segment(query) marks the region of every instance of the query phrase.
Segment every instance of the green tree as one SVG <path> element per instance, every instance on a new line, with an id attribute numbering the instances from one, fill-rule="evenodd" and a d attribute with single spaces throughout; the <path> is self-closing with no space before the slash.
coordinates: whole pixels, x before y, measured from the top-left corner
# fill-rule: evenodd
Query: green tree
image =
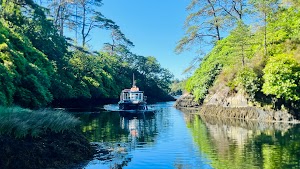
<path id="1" fill-rule="evenodd" d="M 233 36 L 231 41 L 229 42 L 232 43 L 231 47 L 236 49 L 235 50 L 234 53 L 239 57 L 240 55 L 242 64 L 244 67 L 245 63 L 246 51 L 249 51 L 250 41 L 251 35 L 250 28 L 245 24 L 241 21 L 239 21 L 236 29 L 235 29 L 231 32 L 231 36 Z"/>
<path id="2" fill-rule="evenodd" d="M 123 48 L 133 47 L 134 46 L 132 42 L 128 39 L 125 36 L 121 31 L 119 27 L 120 26 L 114 26 L 114 28 L 112 30 L 111 35 L 112 43 L 105 43 L 105 45 L 104 49 L 110 52 L 111 55 L 114 55 L 116 48 Z"/>
<path id="3" fill-rule="evenodd" d="M 229 19 L 236 19 L 234 20 L 242 21 L 245 15 L 249 13 L 249 9 L 247 8 L 247 4 L 248 0 L 232 0 L 234 1 L 228 0 L 219 0 L 219 4 L 222 9 L 225 13 L 225 17 L 226 15 L 232 18 Z"/>
<path id="4" fill-rule="evenodd" d="M 264 69 L 264 76 L 263 74 L 264 83 L 262 87 L 262 90 L 265 94 L 270 95 L 270 94 L 276 96 L 276 98 L 282 98 L 288 101 L 296 101 L 300 99 L 300 65 L 293 57 L 283 54 L 282 55 L 278 55 L 270 58 L 265 68 Z"/>
<path id="5" fill-rule="evenodd" d="M 272 14 L 276 12 L 278 8 L 279 4 L 279 0 L 249 0 L 250 4 L 254 4 L 253 5 L 260 15 L 260 17 L 263 22 L 263 33 L 264 41 L 263 39 L 264 45 L 263 43 L 264 49 L 264 55 L 266 58 L 268 50 L 267 49 L 268 42 L 267 41 L 267 32 L 268 18 L 272 17 Z"/>
<path id="6" fill-rule="evenodd" d="M 246 67 L 245 68 L 238 72 L 237 76 L 235 80 L 238 86 L 243 88 L 246 92 L 251 100 L 255 100 L 255 97 L 258 91 L 259 92 L 261 89 L 261 80 L 258 76 L 254 71 L 253 69 Z"/>
<path id="7" fill-rule="evenodd" d="M 48 7 L 52 13 L 53 21 L 54 26 L 56 27 L 60 34 L 60 36 L 64 36 L 64 31 L 65 25 L 67 20 L 70 20 L 70 16 L 72 16 L 71 7 L 73 2 L 68 0 L 53 0 L 48 6 Z"/>
<path id="8" fill-rule="evenodd" d="M 178 43 L 176 47 L 175 51 L 179 53 L 183 52 L 186 48 L 188 49 L 194 47 L 193 45 L 198 44 L 203 44 L 206 40 L 210 44 L 222 39 L 221 38 L 221 28 L 223 24 L 222 21 L 223 21 L 221 12 L 220 11 L 221 6 L 218 6 L 218 0 L 208 0 L 202 1 L 196 0 L 192 0 L 190 4 L 186 9 L 191 12 L 187 17 L 185 23 L 186 30 L 186 34 Z"/>
<path id="9" fill-rule="evenodd" d="M 184 85 L 185 81 L 182 80 L 181 82 L 179 79 L 174 79 L 176 80 L 173 80 L 170 88 L 171 88 L 170 90 L 170 94 L 174 96 L 178 95 L 182 95 L 184 90 Z"/>
<path id="10" fill-rule="evenodd" d="M 52 100 L 52 96 L 49 90 L 50 86 L 50 78 L 53 72 L 53 68 L 51 64 L 44 54 L 33 47 L 28 38 L 17 33 L 10 31 L 1 24 L 0 25 L 0 31 L 1 39 L 0 37 L 1 51 L 0 57 L 1 63 L 1 77 L 3 81 L 1 87 L 4 90 L 0 93 L 4 92 L 1 96 L 7 97 L 3 99 L 3 105 L 18 104 L 27 107 L 35 108 L 46 105 Z"/>
<path id="11" fill-rule="evenodd" d="M 106 18 L 101 12 L 97 11 L 97 7 L 100 7 L 102 4 L 102 0 L 78 0 L 78 6 L 80 11 L 79 14 L 81 17 L 79 22 L 78 25 L 81 31 L 81 33 L 82 47 L 86 47 L 86 43 L 90 40 L 87 39 L 93 29 L 98 28 L 103 28 L 110 29 L 114 27 L 115 27 L 115 23 L 111 20 Z"/>

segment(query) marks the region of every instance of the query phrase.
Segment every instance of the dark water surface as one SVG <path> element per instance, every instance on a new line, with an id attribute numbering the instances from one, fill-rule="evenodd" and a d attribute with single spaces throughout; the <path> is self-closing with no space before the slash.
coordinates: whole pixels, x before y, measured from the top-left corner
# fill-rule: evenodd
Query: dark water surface
<path id="1" fill-rule="evenodd" d="M 150 107 L 156 110 L 154 113 L 142 113 L 138 115 L 130 115 L 113 111 L 103 111 L 76 113 L 82 122 L 82 130 L 88 139 L 92 142 L 101 145 L 110 150 L 110 154 L 105 158 L 95 157 L 95 159 L 83 165 L 84 169 L 103 169 L 110 168 L 147 169 L 145 168 L 158 169 L 170 168 L 185 169 L 202 168 L 207 169 L 214 168 L 221 169 L 264 168 L 268 169 L 279 168 L 300 168 L 300 129 L 299 125 L 294 125 L 275 123 L 260 123 L 238 120 L 227 120 L 215 118 L 202 117 L 188 112 L 183 112 L 173 108 L 173 102 L 155 104 Z M 117 105 L 110 105 L 113 107 Z"/>

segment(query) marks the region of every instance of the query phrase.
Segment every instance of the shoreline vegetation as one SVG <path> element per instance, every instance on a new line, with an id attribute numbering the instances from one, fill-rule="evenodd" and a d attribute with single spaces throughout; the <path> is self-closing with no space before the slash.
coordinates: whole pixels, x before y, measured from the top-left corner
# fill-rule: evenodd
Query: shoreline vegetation
<path id="1" fill-rule="evenodd" d="M 100 100 L 100 104 L 104 104 L 106 100 L 118 99 L 120 94 L 123 89 L 131 87 L 133 73 L 136 78 L 136 84 L 144 91 L 149 101 L 164 100 L 173 99 L 169 94 L 171 81 L 173 77 L 172 73 L 167 69 L 162 67 L 155 56 L 143 56 L 132 52 L 131 49 L 134 45 L 122 32 L 120 27 L 113 21 L 98 13 L 94 13 L 92 9 L 96 8 L 102 5 L 101 1 L 84 2 L 88 4 L 80 4 L 79 1 L 69 2 L 64 2 L 65 5 L 63 9 L 58 3 L 44 0 L 39 1 L 39 5 L 32 0 L 27 0 L 20 3 L 19 0 L 0 1 L 0 51 L 0 106 L 10 106 L 17 105 L 25 108 L 36 109 L 47 107 L 53 105 L 60 105 L 64 106 L 67 101 L 70 105 L 74 101 L 81 102 Z M 70 21 L 70 16 L 75 16 L 85 20 L 80 22 L 84 23 L 88 22 L 97 24 L 89 27 L 98 30 L 106 29 L 109 33 L 113 34 L 114 44 L 107 43 L 103 44 L 106 47 L 96 46 L 91 46 L 88 42 L 92 37 L 87 34 L 81 37 L 76 32 L 68 33 L 68 37 L 64 34 L 62 29 L 67 29 L 65 22 Z M 73 10 L 75 6 L 77 7 L 81 6 L 80 10 L 91 9 L 91 11 L 87 12 L 85 17 L 77 16 L 77 12 Z M 74 23 L 76 30 L 88 30 L 87 25 L 83 24 Z M 79 45 L 77 38 L 82 39 L 87 38 L 89 40 Z M 63 25 L 58 25 L 54 20 L 60 20 Z M 55 10 L 48 10 L 48 7 Z M 66 11 L 71 12 L 66 15 Z M 73 30 L 73 26 L 68 31 Z M 92 50 L 98 48 L 97 51 Z M 58 12 L 57 14 L 51 12 Z M 59 18 L 52 18 L 56 16 Z"/>
<path id="2" fill-rule="evenodd" d="M 35 111 L 18 107 L 8 108 L 4 107 L 0 107 L 0 168 L 4 169 L 13 168 L 17 169 L 20 168 L 60 168 L 67 165 L 79 163 L 93 158 L 93 156 L 96 152 L 96 148 L 92 146 L 88 140 L 79 132 L 77 126 L 79 125 L 80 121 L 71 115 L 62 111 L 44 110 L 37 110 Z"/>
<path id="3" fill-rule="evenodd" d="M 189 14 L 186 19 L 186 35 L 179 41 L 176 49 L 179 53 L 192 48 L 201 50 L 202 46 L 197 44 L 205 44 L 208 42 L 210 49 L 202 52 L 203 54 L 198 59 L 200 63 L 196 68 L 192 75 L 183 82 L 185 92 L 191 94 L 192 100 L 186 100 L 187 104 L 182 107 L 200 107 L 203 105 L 217 105 L 219 109 L 231 109 L 234 107 L 253 107 L 257 108 L 263 112 L 271 111 L 278 112 L 284 111 L 289 113 L 297 119 L 300 119 L 300 35 L 299 27 L 300 19 L 300 4 L 298 0 L 287 0 L 283 1 L 277 0 L 249 0 L 236 2 L 220 1 L 212 2 L 210 1 L 194 1 L 187 7 Z M 202 11 L 214 11 L 211 13 L 207 13 Z M 216 23 L 207 22 L 209 20 Z M 237 6 L 241 7 L 239 11 Z M 230 28 L 227 26 L 230 22 Z M 209 35 L 210 38 L 204 38 Z M 202 28 L 198 27 L 202 24 Z"/>

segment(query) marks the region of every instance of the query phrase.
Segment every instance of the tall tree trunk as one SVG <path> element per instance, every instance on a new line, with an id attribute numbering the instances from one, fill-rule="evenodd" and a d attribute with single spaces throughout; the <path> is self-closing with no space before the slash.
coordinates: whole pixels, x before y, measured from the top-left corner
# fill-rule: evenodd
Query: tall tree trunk
<path id="1" fill-rule="evenodd" d="M 264 14 L 264 25 L 265 23 L 264 28 L 264 57 L 268 56 L 267 55 L 267 15 L 265 11 Z"/>
<path id="2" fill-rule="evenodd" d="M 243 10 L 243 0 L 240 0 L 240 6 L 239 4 L 240 10 L 238 11 L 239 10 L 236 11 L 238 15 L 240 20 L 242 20 Z"/>
<path id="3" fill-rule="evenodd" d="M 59 25 L 60 29 L 60 35 L 63 36 L 64 34 L 64 17 L 65 7 L 63 7 L 61 8 L 60 17 L 60 27 Z"/>
<path id="4" fill-rule="evenodd" d="M 77 44 L 78 42 L 77 43 L 78 38 L 78 24 L 77 26 L 78 20 L 78 7 L 76 3 L 76 7 L 75 12 L 76 13 L 75 18 L 75 38 Z"/>
<path id="5" fill-rule="evenodd" d="M 245 62 L 244 49 L 244 43 L 242 46 L 242 66 L 245 66 Z"/>
<path id="6" fill-rule="evenodd" d="M 84 4 L 83 7 L 83 18 L 82 22 L 83 20 L 82 25 L 82 32 L 81 30 L 82 38 L 82 47 L 85 47 L 86 39 L 85 33 L 86 19 L 86 8 Z"/>
<path id="7" fill-rule="evenodd" d="M 212 0 L 207 0 L 211 7 L 213 13 L 214 21 L 214 26 L 216 31 L 217 39 L 217 40 L 221 40 L 220 34 L 220 30 L 217 16 L 216 11 L 211 1 Z"/>

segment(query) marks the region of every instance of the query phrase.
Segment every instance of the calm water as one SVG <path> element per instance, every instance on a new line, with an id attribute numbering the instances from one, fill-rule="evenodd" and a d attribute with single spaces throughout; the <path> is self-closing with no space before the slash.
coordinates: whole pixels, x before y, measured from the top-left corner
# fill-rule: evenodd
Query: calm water
<path id="1" fill-rule="evenodd" d="M 300 168 L 300 130 L 299 125 L 277 124 L 247 122 L 239 120 L 228 120 L 204 117 L 186 112 L 179 111 L 172 107 L 175 102 L 169 102 L 152 105 L 152 109 L 156 109 L 155 113 L 145 113 L 137 116 L 111 111 L 101 111 L 80 113 L 76 115 L 80 117 L 82 123 L 82 130 L 91 142 L 110 148 L 111 153 L 104 158 L 96 156 L 94 160 L 83 164 L 82 168 L 89 169 L 121 168 L 130 169 L 144 169 L 148 168 L 155 169 L 171 168 L 184 169 L 202 168 L 207 169 L 213 168 L 220 169 L 264 168 L 268 169 L 279 168 Z"/>

